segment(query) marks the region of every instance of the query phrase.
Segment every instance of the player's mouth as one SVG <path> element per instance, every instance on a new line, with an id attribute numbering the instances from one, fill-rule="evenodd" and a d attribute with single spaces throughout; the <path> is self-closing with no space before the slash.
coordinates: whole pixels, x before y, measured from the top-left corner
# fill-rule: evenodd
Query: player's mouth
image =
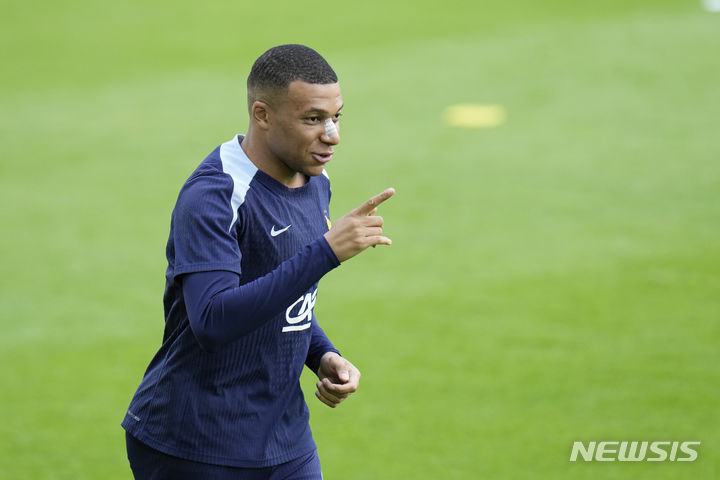
<path id="1" fill-rule="evenodd" d="M 312 155 L 317 161 L 321 163 L 325 163 L 329 162 L 332 158 L 333 153 L 331 150 L 330 152 L 318 153 L 312 153 Z"/>

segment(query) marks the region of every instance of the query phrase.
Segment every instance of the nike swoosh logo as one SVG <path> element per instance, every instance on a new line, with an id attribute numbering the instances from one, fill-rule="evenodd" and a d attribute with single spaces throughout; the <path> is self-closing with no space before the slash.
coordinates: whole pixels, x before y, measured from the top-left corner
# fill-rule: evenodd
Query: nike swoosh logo
<path id="1" fill-rule="evenodd" d="M 292 225 L 288 225 L 288 226 L 279 230 L 276 230 L 274 224 L 273 226 L 270 233 L 272 237 L 275 237 L 288 230 Z"/>

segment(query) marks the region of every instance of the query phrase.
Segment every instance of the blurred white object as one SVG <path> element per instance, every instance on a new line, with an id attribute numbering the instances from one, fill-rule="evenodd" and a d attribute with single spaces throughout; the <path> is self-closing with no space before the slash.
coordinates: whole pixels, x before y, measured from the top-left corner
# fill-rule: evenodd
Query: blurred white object
<path id="1" fill-rule="evenodd" d="M 327 118 L 325 122 L 325 135 L 330 138 L 334 138 L 339 136 L 338 131 L 335 124 L 332 119 Z"/>
<path id="2" fill-rule="evenodd" d="M 703 0 L 703 6 L 704 6 L 706 10 L 713 12 L 720 12 L 720 0 Z"/>

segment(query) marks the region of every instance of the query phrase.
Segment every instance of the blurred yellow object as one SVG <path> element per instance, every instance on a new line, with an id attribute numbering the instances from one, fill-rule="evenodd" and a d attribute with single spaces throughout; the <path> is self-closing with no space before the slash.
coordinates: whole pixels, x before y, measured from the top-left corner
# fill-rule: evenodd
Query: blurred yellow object
<path id="1" fill-rule="evenodd" d="M 506 111 L 503 106 L 491 104 L 476 104 L 464 103 L 452 105 L 446 108 L 443 113 L 443 120 L 446 125 L 454 127 L 467 128 L 489 128 L 498 126 L 504 123 L 507 117 Z"/>

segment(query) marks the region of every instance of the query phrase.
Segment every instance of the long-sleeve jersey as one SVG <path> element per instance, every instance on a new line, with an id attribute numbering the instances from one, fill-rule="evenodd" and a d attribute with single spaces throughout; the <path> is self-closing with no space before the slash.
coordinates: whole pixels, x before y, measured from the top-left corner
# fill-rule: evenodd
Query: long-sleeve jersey
<path id="1" fill-rule="evenodd" d="M 181 189 L 173 213 L 166 252 L 168 261 L 164 299 L 165 325 L 162 345 L 147 369 L 122 423 L 129 433 L 147 445 L 171 455 L 202 462 L 241 467 L 262 467 L 276 465 L 297 458 L 315 448 L 308 422 L 309 415 L 299 381 L 304 364 L 317 371 L 321 355 L 335 349 L 318 324 L 313 312 L 319 279 L 340 263 L 323 236 L 329 227 L 330 184 L 326 174 L 311 178 L 300 188 L 288 188 L 255 167 L 241 148 L 242 136 L 237 136 L 214 150 L 193 173 Z"/>

